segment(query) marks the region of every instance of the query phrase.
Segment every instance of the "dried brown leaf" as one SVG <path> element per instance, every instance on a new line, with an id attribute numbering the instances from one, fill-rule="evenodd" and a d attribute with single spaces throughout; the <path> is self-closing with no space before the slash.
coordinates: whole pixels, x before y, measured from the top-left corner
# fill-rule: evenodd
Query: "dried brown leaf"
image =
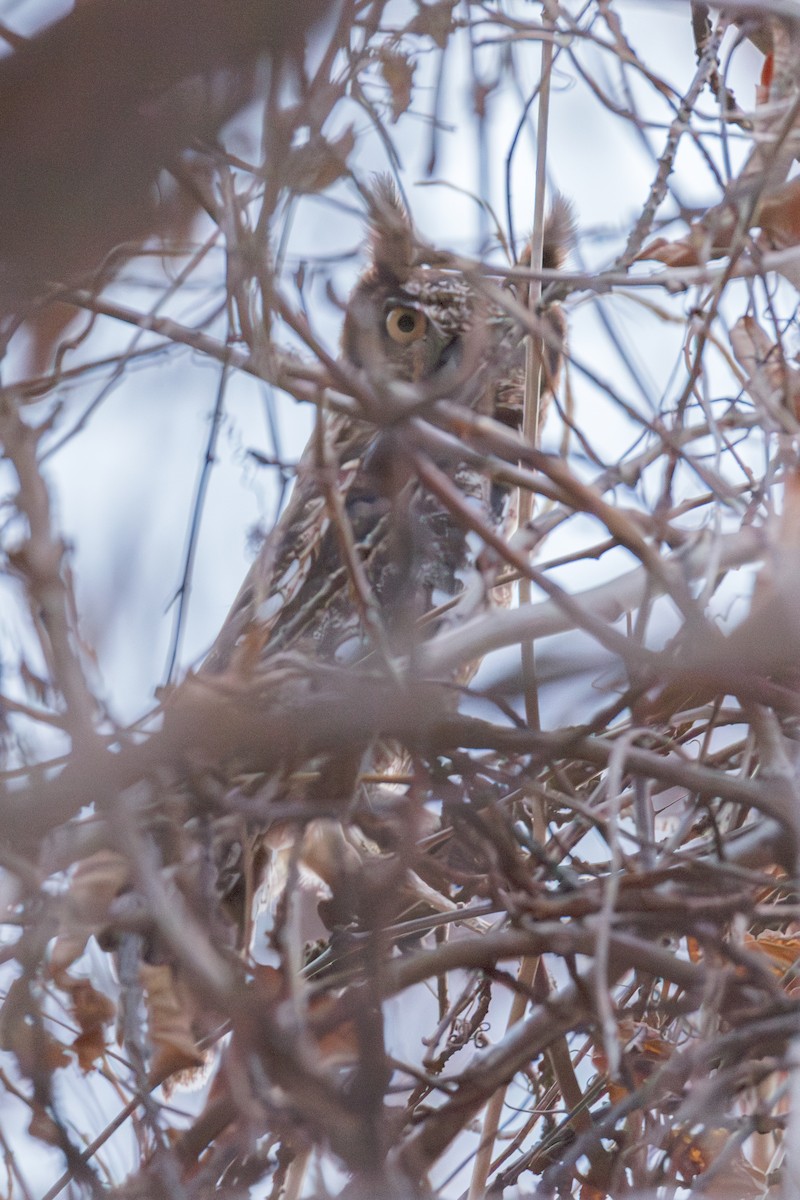
<path id="1" fill-rule="evenodd" d="M 771 190 L 763 196 L 757 207 L 754 224 L 758 225 L 767 236 L 774 247 L 785 248 L 800 244 L 800 178 L 794 178 Z"/>
<path id="2" fill-rule="evenodd" d="M 79 1066 L 85 1072 L 92 1068 L 96 1060 L 104 1055 L 106 1047 L 105 1028 L 115 1017 L 116 1007 L 109 997 L 95 989 L 88 979 L 68 979 L 60 983 L 61 988 L 69 992 L 71 1000 L 70 1011 L 81 1032 L 77 1035 L 72 1044 L 72 1049 L 77 1054 Z"/>
<path id="3" fill-rule="evenodd" d="M 149 1038 L 154 1050 L 151 1072 L 154 1077 L 161 1078 L 178 1071 L 203 1065 L 206 1059 L 197 1046 L 192 1029 L 192 1014 L 180 996 L 171 967 L 167 964 L 153 965 L 142 963 L 139 969 L 147 1009 Z"/>
<path id="4" fill-rule="evenodd" d="M 110 904 L 129 882 L 129 867 L 126 859 L 111 850 L 102 850 L 79 863 L 71 879 L 60 909 L 60 927 L 49 960 L 49 971 L 56 980 L 82 954 L 89 937 L 100 929 L 105 922 Z"/>
<path id="5" fill-rule="evenodd" d="M 754 318 L 746 316 L 736 322 L 730 333 L 731 346 L 735 357 L 745 373 L 747 379 L 746 386 L 751 397 L 757 404 L 768 405 L 772 400 L 776 389 L 780 388 L 785 379 L 785 374 L 782 370 L 783 360 L 779 349 Z"/>
<path id="6" fill-rule="evenodd" d="M 626 1078 L 638 1086 L 646 1082 L 656 1068 L 664 1063 L 671 1055 L 673 1047 L 661 1037 L 659 1031 L 648 1025 L 624 1018 L 618 1024 L 620 1042 L 625 1045 L 624 1056 Z M 604 1074 L 608 1072 L 608 1062 L 603 1044 L 596 1044 L 592 1051 L 592 1060 L 598 1071 Z M 609 1081 L 608 1093 L 612 1103 L 616 1103 L 629 1093 L 628 1087 L 614 1081 Z"/>
<path id="7" fill-rule="evenodd" d="M 752 214 L 748 224 L 749 228 L 760 228 L 768 248 L 783 249 L 800 244 L 800 178 L 795 178 L 758 194 L 753 190 L 760 185 L 760 180 L 741 179 L 731 190 L 730 197 L 712 208 L 699 220 L 693 223 L 685 237 L 675 241 L 657 237 L 637 254 L 637 260 L 658 261 L 671 268 L 696 266 L 726 254 L 742 214 L 752 205 Z"/>
<path id="8" fill-rule="evenodd" d="M 73 915 L 77 918 L 88 923 L 95 923 L 105 919 L 110 903 L 129 882 L 130 872 L 128 862 L 122 855 L 110 850 L 101 850 L 79 863 L 72 877 L 67 895 L 67 904 Z"/>
<path id="9" fill-rule="evenodd" d="M 454 28 L 454 19 L 453 14 L 458 0 L 437 0 L 433 3 L 425 4 L 418 0 L 418 12 L 408 26 L 408 32 L 421 36 L 430 37 L 440 49 L 445 49 L 448 39 Z"/>
<path id="10" fill-rule="evenodd" d="M 800 960 L 800 936 L 786 936 L 770 931 L 766 931 L 755 936 L 749 934 L 745 936 L 744 943 L 747 949 L 764 955 L 773 965 L 779 975 L 791 968 Z"/>
<path id="11" fill-rule="evenodd" d="M 683 1129 L 674 1131 L 669 1144 L 669 1155 L 677 1180 L 689 1184 L 705 1173 L 730 1143 L 730 1130 L 716 1127 L 694 1135 Z M 717 1197 L 721 1200 L 736 1196 L 738 1200 L 752 1200 L 765 1194 L 767 1183 L 765 1175 L 750 1165 L 741 1152 L 732 1156 L 714 1172 L 713 1177 L 702 1189 L 702 1195 Z"/>
<path id="12" fill-rule="evenodd" d="M 84 952 L 90 933 L 88 929 L 60 932 L 55 940 L 52 951 L 48 959 L 48 966 L 50 973 L 55 980 L 59 982 L 63 974 Z"/>
<path id="13" fill-rule="evenodd" d="M 57 1125 L 42 1106 L 34 1105 L 33 1114 L 29 1123 L 28 1132 L 32 1138 L 54 1146 L 60 1146 L 62 1142 Z"/>
<path id="14" fill-rule="evenodd" d="M 671 1136 L 668 1148 L 670 1160 L 678 1180 L 682 1182 L 690 1182 L 709 1168 L 711 1159 L 706 1149 L 699 1140 L 684 1130 L 675 1130 Z"/>
<path id="15" fill-rule="evenodd" d="M 324 191 L 349 171 L 348 160 L 355 146 L 355 136 L 351 126 L 332 142 L 320 136 L 311 138 L 308 142 L 291 150 L 285 167 L 284 180 L 287 187 L 299 194 L 314 194 Z"/>
<path id="16" fill-rule="evenodd" d="M 689 238 L 673 242 L 663 238 L 657 238 L 642 249 L 636 257 L 636 261 L 658 261 L 671 268 L 678 267 L 685 267 L 698 265 L 699 261 L 697 251 Z"/>
<path id="17" fill-rule="evenodd" d="M 396 123 L 401 115 L 407 111 L 411 103 L 415 66 L 410 57 L 400 52 L 382 47 L 379 54 L 381 73 L 391 93 L 392 122 Z"/>

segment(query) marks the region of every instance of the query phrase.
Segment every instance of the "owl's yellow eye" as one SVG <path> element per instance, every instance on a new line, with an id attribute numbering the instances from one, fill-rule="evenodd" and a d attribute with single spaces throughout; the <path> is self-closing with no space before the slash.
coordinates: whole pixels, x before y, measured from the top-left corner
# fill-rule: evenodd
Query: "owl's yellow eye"
<path id="1" fill-rule="evenodd" d="M 386 317 L 386 330 L 390 337 L 400 345 L 408 345 L 420 339 L 425 335 L 427 328 L 427 318 L 420 310 L 406 306 L 396 306 L 389 311 Z"/>

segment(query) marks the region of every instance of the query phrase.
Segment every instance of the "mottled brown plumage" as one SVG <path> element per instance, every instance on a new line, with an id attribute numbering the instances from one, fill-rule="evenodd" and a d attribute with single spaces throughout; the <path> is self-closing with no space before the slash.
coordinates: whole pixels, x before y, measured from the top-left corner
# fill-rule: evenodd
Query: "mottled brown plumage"
<path id="1" fill-rule="evenodd" d="M 287 661 L 298 667 L 342 666 L 397 674 L 414 669 L 416 648 L 444 622 L 459 621 L 486 606 L 502 561 L 417 479 L 406 445 L 403 421 L 385 424 L 330 414 L 302 455 L 292 496 L 278 524 L 266 539 L 197 681 L 217 676 L 249 686 L 263 677 L 274 701 L 275 667 Z M 525 370 L 525 331 L 478 281 L 432 261 L 420 248 L 408 216 L 390 182 L 380 180 L 370 197 L 370 260 L 348 303 L 341 340 L 343 361 L 360 376 L 377 412 L 423 411 L 438 399 L 447 399 L 521 428 Z M 382 772 L 404 765 L 402 746 L 345 746 L 338 754 L 303 765 L 318 776 L 313 784 L 292 777 L 293 763 L 284 779 L 250 781 L 254 800 L 320 803 L 344 813 L 361 771 Z M 316 820 L 306 827 L 300 860 L 332 886 L 338 908 L 328 914 L 331 921 L 347 920 L 364 854 L 359 834 L 332 820 Z M 513 528 L 515 504 L 512 492 L 454 454 L 435 463 L 490 529 L 506 536 Z M 257 830 L 251 845 L 247 875 L 255 884 L 266 875 L 271 904 L 282 889 L 289 840 L 274 827 L 267 839 Z M 545 352 L 541 424 L 560 370 L 563 315 L 552 309 L 544 318 L 549 335 Z M 558 199 L 549 218 L 545 241 L 545 266 L 559 265 L 572 230 L 568 206 Z"/>
<path id="2" fill-rule="evenodd" d="M 312 438 L 302 457 L 292 498 L 273 532 L 267 537 L 203 670 L 253 669 L 253 645 L 260 647 L 257 660 L 293 650 L 323 662 L 350 664 L 373 652 L 395 655 L 412 653 L 421 617 L 461 595 L 459 618 L 487 600 L 480 545 L 441 502 L 421 488 L 403 451 L 403 426 L 383 429 L 339 415 L 327 417 L 323 438 Z M 381 179 L 371 195 L 371 259 L 348 303 L 342 335 L 342 359 L 362 374 L 377 402 L 396 403 L 398 386 L 405 404 L 416 399 L 423 412 L 425 404 L 445 397 L 520 428 L 524 385 L 524 331 L 462 274 L 430 263 L 419 248 L 409 219 L 390 182 Z M 513 505 L 508 489 L 492 483 L 475 468 L 453 460 L 439 464 L 492 528 L 507 531 L 513 521 Z M 572 232 L 569 207 L 559 198 L 551 211 L 545 237 L 545 266 L 559 265 Z M 560 367 L 560 350 L 547 345 L 541 428 Z M 552 309 L 546 320 L 555 340 L 563 336 L 563 315 Z M 437 622 L 427 622 L 424 636 L 434 632 Z"/>

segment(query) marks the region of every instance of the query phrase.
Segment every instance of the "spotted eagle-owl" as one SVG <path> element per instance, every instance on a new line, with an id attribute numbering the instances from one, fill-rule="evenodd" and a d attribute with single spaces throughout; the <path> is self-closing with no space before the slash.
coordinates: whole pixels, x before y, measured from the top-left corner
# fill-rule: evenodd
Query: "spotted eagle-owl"
<path id="1" fill-rule="evenodd" d="M 365 418 L 329 413 L 302 455 L 291 499 L 272 533 L 267 537 L 198 678 L 253 681 L 283 661 L 402 674 L 415 669 L 415 652 L 443 623 L 461 620 L 488 604 L 503 563 L 446 504 L 423 485 L 412 467 L 410 415 L 432 415 L 436 401 L 447 400 L 494 418 L 515 429 L 521 428 L 525 377 L 525 329 L 478 279 L 435 261 L 421 249 L 406 211 L 390 182 L 380 181 L 370 194 L 370 260 L 347 304 L 341 342 L 342 360 L 355 395 L 362 398 Z M 458 456 L 457 448 L 438 457 L 435 464 L 490 530 L 507 535 L 515 522 L 512 491 Z M 341 813 L 362 771 L 383 771 L 402 760 L 402 748 L 380 744 L 344 748 L 317 767 L 316 799 L 333 801 Z M 304 862 L 330 884 L 330 857 L 349 853 L 339 820 L 306 824 Z M 541 426 L 560 371 L 564 318 L 558 307 L 545 311 Z M 544 266 L 560 266 L 571 232 L 570 207 L 559 198 L 552 207 L 545 231 Z M 266 800 L 308 799 L 308 783 L 295 787 L 287 780 L 251 784 Z M 261 874 L 274 868 L 278 841 L 256 834 Z"/>

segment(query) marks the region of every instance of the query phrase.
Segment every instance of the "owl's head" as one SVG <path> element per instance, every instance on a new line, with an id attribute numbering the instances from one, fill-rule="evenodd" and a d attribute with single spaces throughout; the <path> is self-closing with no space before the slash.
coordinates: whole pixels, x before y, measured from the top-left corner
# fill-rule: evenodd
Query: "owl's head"
<path id="1" fill-rule="evenodd" d="M 342 355 L 356 368 L 364 371 L 376 392 L 394 383 L 413 383 L 420 403 L 447 397 L 477 408 L 518 429 L 522 415 L 525 367 L 524 338 L 527 327 L 512 314 L 512 309 L 495 300 L 488 301 L 480 282 L 441 264 L 448 261 L 422 249 L 408 214 L 390 177 L 380 177 L 369 193 L 370 223 L 370 262 L 350 298 L 342 334 Z M 559 379 L 565 326 L 563 311 L 555 304 L 538 317 L 544 340 L 542 416 Z M 570 204 L 557 195 L 544 227 L 544 267 L 561 267 L 575 230 Z M 525 309 L 528 304 L 513 285 L 507 285 L 508 294 Z M 530 264 L 530 243 L 520 258 L 520 265 Z"/>
<path id="2" fill-rule="evenodd" d="M 391 180 L 382 176 L 370 191 L 370 262 L 348 302 L 342 337 L 342 353 L 352 365 L 365 371 L 375 383 L 405 382 L 427 386 L 424 391 L 432 397 L 446 394 L 464 373 L 465 362 L 475 356 L 475 343 L 466 354 L 466 340 L 470 333 L 480 336 L 478 313 L 480 306 L 474 290 L 460 274 L 437 267 L 421 254 L 408 215 Z"/>

